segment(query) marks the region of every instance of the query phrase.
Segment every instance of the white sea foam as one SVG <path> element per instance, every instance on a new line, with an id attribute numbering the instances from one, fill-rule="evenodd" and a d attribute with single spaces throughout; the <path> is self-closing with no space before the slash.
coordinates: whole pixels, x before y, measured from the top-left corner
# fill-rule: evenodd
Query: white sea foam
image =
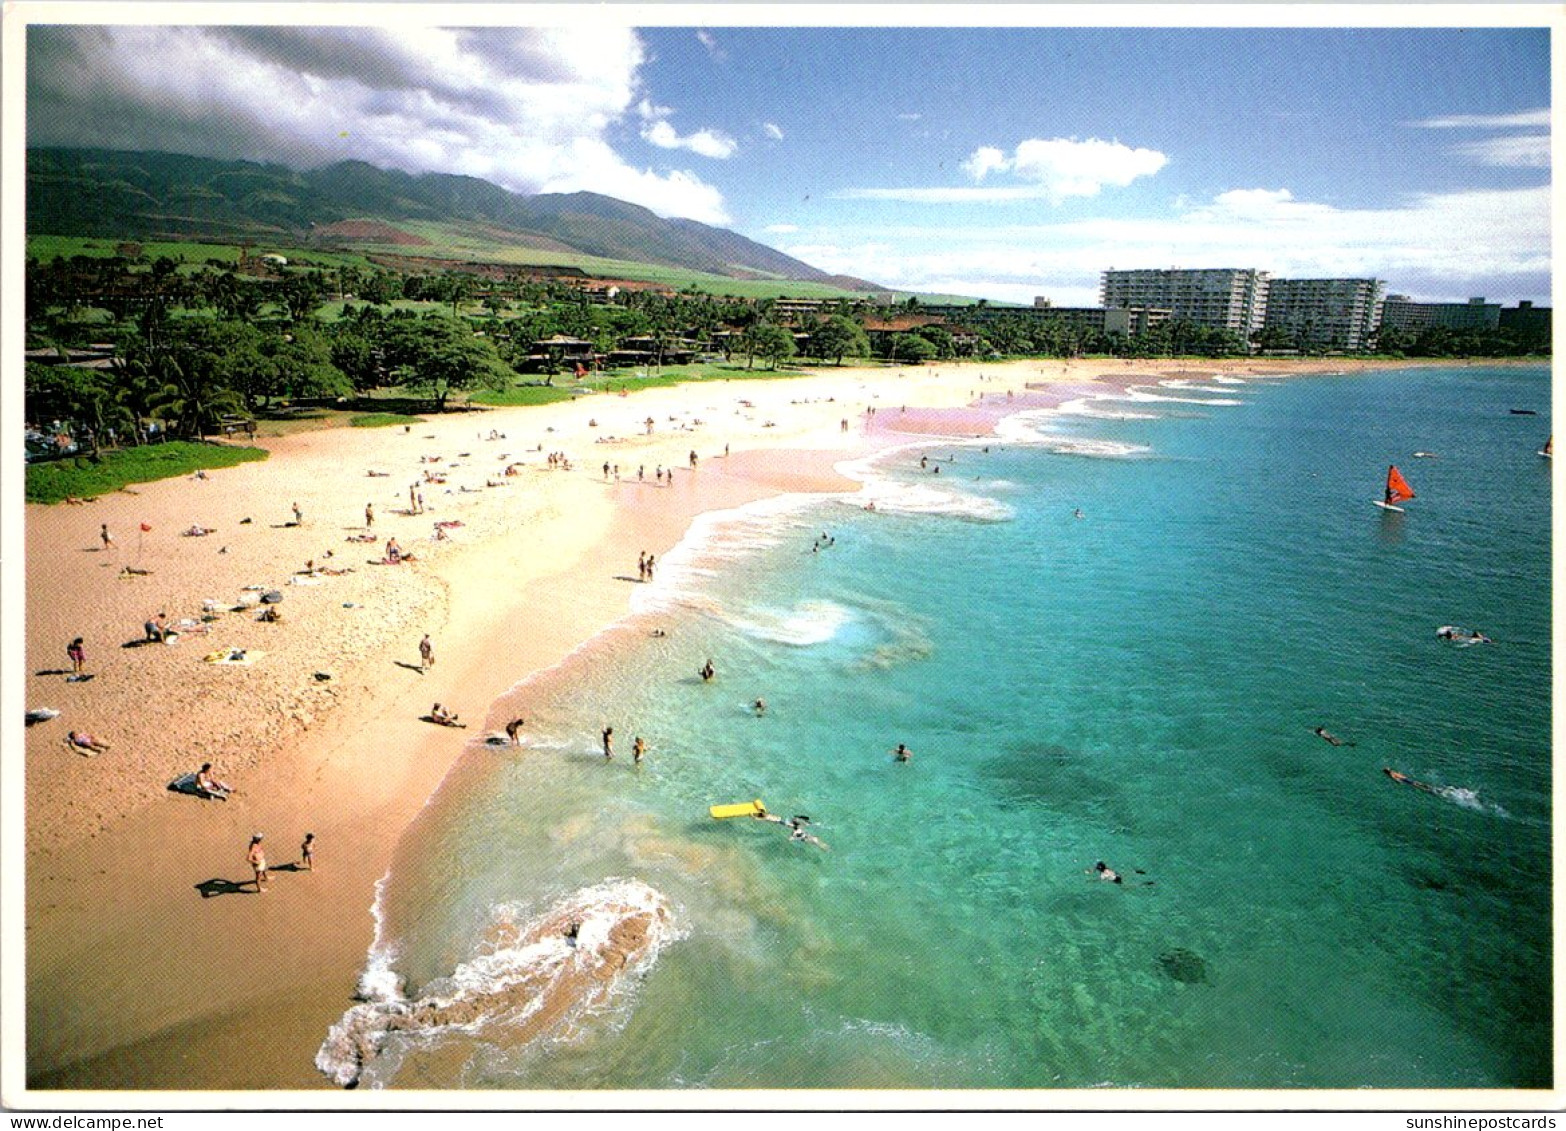
<path id="1" fill-rule="evenodd" d="M 1111 396 L 1095 396 L 1075 399 L 1062 404 L 1059 409 L 1060 414 L 1106 420 L 1143 420 L 1158 419 L 1158 414 L 1106 407 L 1108 404 L 1122 398 Z"/>
<path id="2" fill-rule="evenodd" d="M 1085 438 L 1060 438 L 1051 439 L 1048 444 L 1049 449 L 1056 454 L 1100 458 L 1123 459 L 1147 454 L 1152 450 L 1150 446 L 1116 441 Z"/>
<path id="3" fill-rule="evenodd" d="M 661 612 L 688 602 L 700 590 L 699 579 L 715 576 L 723 565 L 784 543 L 801 526 L 787 522 L 786 518 L 818 504 L 822 496 L 811 494 L 788 494 L 760 500 L 744 506 L 699 514 L 678 544 L 657 560 L 653 582 L 635 587 L 630 604 L 633 613 Z"/>
<path id="4" fill-rule="evenodd" d="M 366 975 L 385 996 L 372 998 L 350 1008 L 330 1029 L 315 1059 L 318 1070 L 343 1087 L 357 1084 L 393 1035 L 423 1043 L 453 1032 L 478 1033 L 499 1025 L 517 1029 L 547 1007 L 559 1015 L 545 1017 L 536 1036 L 556 1035 L 579 1024 L 582 1014 L 595 1012 L 655 962 L 663 946 L 679 937 L 667 899 L 649 885 L 635 879 L 614 879 L 579 890 L 541 911 L 523 904 L 503 904 L 493 909 L 491 922 L 471 957 L 458 965 L 449 977 L 432 982 L 416 1000 L 407 1000 L 389 969 Z M 632 951 L 622 951 L 614 938 L 615 927 L 633 920 L 645 930 Z M 563 928 L 575 924 L 574 940 Z"/>
<path id="5" fill-rule="evenodd" d="M 1146 391 L 1144 387 L 1131 387 L 1126 392 L 1127 399 L 1137 402 L 1157 402 L 1195 404 L 1221 406 L 1232 406 L 1247 403 L 1242 400 L 1230 398 L 1218 398 L 1177 397 L 1157 394 Z"/>
<path id="6" fill-rule="evenodd" d="M 1462 787 L 1442 786 L 1435 789 L 1436 793 L 1459 806 L 1477 812 L 1488 813 L 1505 818 L 1509 816 L 1508 812 L 1500 805 L 1482 800 L 1475 790 Z"/>
<path id="7" fill-rule="evenodd" d="M 904 515 L 945 516 L 977 522 L 1002 522 L 1010 520 L 1015 514 L 1011 507 L 994 499 L 922 484 L 886 479 L 866 484 L 860 494 L 847 501 L 861 508 L 873 503 L 876 512 Z"/>
<path id="8" fill-rule="evenodd" d="M 749 636 L 801 647 L 823 643 L 835 637 L 843 626 L 854 619 L 849 609 L 828 600 L 805 600 L 787 609 L 754 607 L 741 614 L 728 617 L 729 622 Z"/>
<path id="9" fill-rule="evenodd" d="M 1212 376 L 1211 380 L 1216 384 L 1225 385 L 1242 385 L 1246 383 L 1243 379 L 1228 376 L 1219 374 Z"/>

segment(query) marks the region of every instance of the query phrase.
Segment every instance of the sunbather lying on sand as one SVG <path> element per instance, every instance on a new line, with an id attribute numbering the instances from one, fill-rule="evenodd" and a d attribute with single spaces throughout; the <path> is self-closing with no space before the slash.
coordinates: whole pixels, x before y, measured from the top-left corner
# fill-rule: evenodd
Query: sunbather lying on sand
<path id="1" fill-rule="evenodd" d="M 448 712 L 438 703 L 434 703 L 430 713 L 430 720 L 438 725 L 465 728 L 467 724 L 460 722 L 455 712 Z"/>
<path id="2" fill-rule="evenodd" d="M 89 751 L 95 753 L 106 752 L 110 750 L 110 746 L 89 733 L 71 730 L 66 740 L 68 746 L 79 751 Z"/>
<path id="3" fill-rule="evenodd" d="M 208 535 L 215 532 L 215 528 L 206 528 L 196 523 L 182 532 L 182 536 L 193 537 L 199 537 Z"/>

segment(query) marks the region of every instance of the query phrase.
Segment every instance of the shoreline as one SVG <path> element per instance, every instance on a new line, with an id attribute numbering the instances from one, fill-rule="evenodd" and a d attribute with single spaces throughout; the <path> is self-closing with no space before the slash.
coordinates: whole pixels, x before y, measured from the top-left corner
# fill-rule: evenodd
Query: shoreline
<path id="1" fill-rule="evenodd" d="M 231 739 L 201 735 L 200 720 L 162 710 L 146 730 L 167 746 L 113 785 L 126 791 L 119 812 L 73 811 L 57 799 L 56 776 L 111 765 L 125 745 L 96 760 L 74 759 L 57 745 L 70 716 L 28 733 L 28 1086 L 66 1099 L 56 1088 L 333 1089 L 311 1064 L 318 1041 L 346 1006 L 373 937 L 370 903 L 403 834 L 481 733 L 412 725 L 437 692 L 493 730 L 504 695 L 622 623 L 632 611 L 629 558 L 643 548 L 662 556 L 686 537 L 699 516 L 782 495 L 854 488 L 834 466 L 890 446 L 940 442 L 950 432 L 840 431 L 838 419 L 863 420 L 863 406 L 896 389 L 913 405 L 962 418 L 977 375 L 1022 395 L 1047 372 L 1040 362 L 913 369 L 912 381 L 889 370 L 828 370 L 803 378 L 647 391 L 623 403 L 606 396 L 545 408 L 495 410 L 481 421 L 570 449 L 586 465 L 601 458 L 582 419 L 705 413 L 713 400 L 739 401 L 740 425 L 720 420 L 643 439 L 631 434 L 603 451 L 676 464 L 687 446 L 701 450 L 698 470 L 681 469 L 668 488 L 632 480 L 606 486 L 595 465 L 564 476 L 529 467 L 525 484 L 542 488 L 515 538 L 515 521 L 475 512 L 457 541 L 416 572 L 415 593 L 385 591 L 390 608 L 329 683 L 338 694 L 310 697 L 243 762 L 228 754 Z M 46 667 L 65 642 L 58 603 L 71 603 L 58 575 L 34 589 L 35 512 L 56 511 L 39 536 L 70 524 L 92 532 L 102 508 L 29 508 L 28 670 Z M 318 873 L 276 875 L 264 906 L 247 897 L 200 899 L 189 889 L 214 877 L 241 880 L 245 837 L 264 827 L 277 864 L 292 860 L 297 837 L 309 827 L 323 840 Z M 400 437 L 317 433 L 256 465 L 249 479 L 311 475 L 335 464 L 339 478 L 320 488 L 341 493 L 360 478 L 340 466 Z M 200 762 L 192 748 L 222 752 L 211 759 L 243 792 L 221 806 L 171 794 L 145 797 L 171 757 Z M 1046 366 L 1061 385 L 1136 383 L 1257 368 L 1251 360 L 1128 375 L 1112 362 Z M 204 694 L 255 727 L 258 705 L 206 676 L 249 676 L 253 671 L 198 672 Z M 398 671 L 426 623 L 437 642 L 438 663 L 427 676 Z M 476 421 L 468 417 L 414 426 L 438 432 L 442 449 L 482 452 L 487 443 L 457 437 Z M 1280 371 L 1273 362 L 1267 375 L 1354 372 L 1427 363 L 1294 364 Z M 141 487 L 168 516 L 180 506 L 183 480 Z M 283 603 L 285 614 L 315 594 L 308 588 Z M 335 508 L 347 517 L 361 505 L 350 495 Z M 237 492 L 248 506 L 259 486 L 246 481 Z M 307 659 L 305 644 L 270 658 Z M 350 586 L 325 585 L 334 607 Z M 712 449 L 719 440 L 737 448 L 727 461 Z M 189 662 L 203 645 L 168 651 Z M 44 690 L 29 677 L 28 707 Z M 271 511 L 287 508 L 274 491 Z M 158 690 L 182 691 L 172 678 Z"/>

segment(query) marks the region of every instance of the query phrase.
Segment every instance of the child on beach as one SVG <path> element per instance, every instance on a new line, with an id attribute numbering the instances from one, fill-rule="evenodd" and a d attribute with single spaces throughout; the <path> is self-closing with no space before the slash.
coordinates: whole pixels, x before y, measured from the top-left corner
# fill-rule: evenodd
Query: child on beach
<path id="1" fill-rule="evenodd" d="M 106 524 L 101 524 L 100 531 L 100 537 L 102 544 L 103 551 L 107 552 L 113 545 L 113 539 L 108 530 Z"/>
<path id="2" fill-rule="evenodd" d="M 307 833 L 301 846 L 301 866 L 306 870 L 313 871 L 313 850 L 315 839 L 314 833 Z"/>
<path id="3" fill-rule="evenodd" d="M 262 834 L 258 832 L 252 836 L 247 853 L 247 861 L 253 869 L 257 893 L 265 892 L 268 876 L 268 867 L 262 842 L 264 838 Z"/>

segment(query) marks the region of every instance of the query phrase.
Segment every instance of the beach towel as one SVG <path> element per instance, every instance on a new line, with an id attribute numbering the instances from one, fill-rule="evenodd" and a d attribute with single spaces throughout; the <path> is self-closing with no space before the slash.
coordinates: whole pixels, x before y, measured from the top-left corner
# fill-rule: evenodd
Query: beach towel
<path id="1" fill-rule="evenodd" d="M 28 725 L 57 718 L 61 712 L 55 709 L 47 707 L 29 709 L 26 713 L 26 721 Z"/>
<path id="2" fill-rule="evenodd" d="M 268 591 L 261 596 L 260 601 L 267 604 L 274 604 L 282 602 L 284 598 L 282 592 L 274 589 Z"/>
<path id="3" fill-rule="evenodd" d="M 264 652 L 252 649 L 229 648 L 207 654 L 203 658 L 203 662 L 213 664 L 220 664 L 240 666 L 247 666 L 251 665 L 264 656 Z"/>

